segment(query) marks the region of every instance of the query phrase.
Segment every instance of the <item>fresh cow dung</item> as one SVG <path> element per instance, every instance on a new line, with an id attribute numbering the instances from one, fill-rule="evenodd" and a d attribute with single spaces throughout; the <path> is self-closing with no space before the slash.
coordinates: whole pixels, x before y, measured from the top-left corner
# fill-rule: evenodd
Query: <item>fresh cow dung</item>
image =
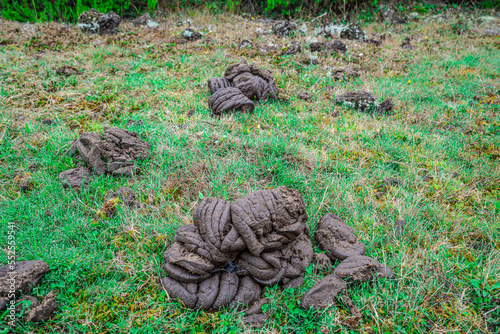
<path id="1" fill-rule="evenodd" d="M 262 286 L 280 283 L 294 287 L 301 284 L 306 269 L 312 261 L 313 252 L 309 234 L 305 204 L 299 192 L 285 187 L 279 187 L 271 190 L 257 191 L 232 202 L 215 198 L 204 198 L 195 210 L 193 216 L 194 224 L 184 225 L 177 230 L 173 244 L 165 251 L 163 268 L 170 275 L 162 280 L 162 284 L 171 297 L 178 298 L 189 308 L 200 308 L 204 310 L 215 310 L 228 305 L 235 308 L 240 305 L 249 306 L 261 297 Z"/>
<path id="2" fill-rule="evenodd" d="M 356 255 L 347 258 L 343 261 L 335 268 L 334 273 L 335 274 L 349 282 L 357 281 L 358 282 L 366 282 L 371 280 L 376 277 L 381 278 L 388 278 L 392 277 L 392 273 L 390 269 L 376 260 L 366 256 L 360 255 Z"/>
<path id="3" fill-rule="evenodd" d="M 141 171 L 136 165 L 135 160 L 144 159 L 150 154 L 150 147 L 148 143 L 140 138 L 135 132 L 131 132 L 114 127 L 105 127 L 103 135 L 99 135 L 95 133 L 85 132 L 71 145 L 66 154 L 77 159 L 81 160 L 85 163 L 85 167 L 74 168 L 61 173 L 59 177 L 64 186 L 78 187 L 83 183 L 87 182 L 91 174 L 102 175 L 107 173 L 116 176 L 130 176 Z"/>
<path id="4" fill-rule="evenodd" d="M 327 213 L 320 221 L 315 235 L 321 249 L 334 261 L 340 261 L 354 255 L 365 255 L 365 247 L 363 243 L 359 241 L 353 232 L 353 228 L 345 223 L 342 219 L 331 213 Z"/>

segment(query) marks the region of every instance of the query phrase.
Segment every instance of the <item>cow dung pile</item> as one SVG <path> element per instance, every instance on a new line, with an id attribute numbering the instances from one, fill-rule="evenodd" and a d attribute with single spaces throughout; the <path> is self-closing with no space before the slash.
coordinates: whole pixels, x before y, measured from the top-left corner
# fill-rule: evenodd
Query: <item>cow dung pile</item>
<path id="1" fill-rule="evenodd" d="M 41 282 L 45 275 L 49 270 L 48 264 L 41 260 L 37 261 L 25 261 L 17 262 L 0 267 L 0 312 L 15 305 L 14 313 L 21 313 L 26 304 L 27 308 L 23 318 L 26 322 L 35 322 L 48 321 L 58 309 L 54 291 L 49 292 L 40 303 L 36 297 L 26 295 L 37 285 Z M 20 299 L 15 299 L 22 296 Z"/>
<path id="2" fill-rule="evenodd" d="M 111 11 L 106 14 L 101 13 L 93 8 L 89 10 L 82 13 L 79 17 L 77 26 L 84 31 L 94 33 L 99 33 L 100 35 L 115 34 L 118 32 L 118 27 L 121 21 L 121 18 L 115 12 Z"/>
<path id="3" fill-rule="evenodd" d="M 333 273 L 320 280 L 316 285 L 304 294 L 301 300 L 301 308 L 308 309 L 311 307 L 316 310 L 326 307 L 334 302 L 337 295 L 347 288 L 346 282 L 367 282 L 375 278 L 391 278 L 393 274 L 389 268 L 376 260 L 369 257 L 365 256 L 365 245 L 353 234 L 353 228 L 345 223 L 342 219 L 328 212 L 320 221 L 315 235 L 320 247 L 332 261 L 341 261 L 339 265 L 334 269 Z M 326 260 L 321 258 L 322 263 Z"/>
<path id="4" fill-rule="evenodd" d="M 124 130 L 114 127 L 105 127 L 101 136 L 96 133 L 85 132 L 74 142 L 66 153 L 67 155 L 80 161 L 80 167 L 64 171 L 58 176 L 64 187 L 79 188 L 82 184 L 86 185 L 92 174 L 101 175 L 106 174 L 110 174 L 114 176 L 130 176 L 137 173 L 141 170 L 136 166 L 136 160 L 145 159 L 150 153 L 150 144 L 138 137 L 137 133 Z"/>
<path id="5" fill-rule="evenodd" d="M 209 78 L 208 85 L 211 95 L 208 102 L 208 106 L 212 110 L 213 114 L 219 116 L 225 111 L 236 110 L 244 110 L 253 111 L 255 108 L 255 102 L 264 101 L 270 99 L 277 99 L 277 89 L 273 78 L 270 71 L 261 68 L 255 65 L 248 65 L 245 59 L 229 66 L 226 70 L 223 78 Z"/>
<path id="6" fill-rule="evenodd" d="M 282 186 L 271 190 L 257 191 L 232 202 L 211 197 L 203 199 L 194 212 L 193 218 L 194 224 L 184 225 L 177 230 L 173 243 L 164 253 L 164 269 L 169 275 L 162 279 L 162 284 L 170 297 L 180 299 L 186 307 L 207 310 L 217 310 L 221 307 L 249 306 L 259 299 L 264 286 L 280 284 L 286 287 L 296 287 L 302 284 L 305 270 L 312 261 L 313 251 L 310 239 L 305 203 L 298 191 Z M 253 318 L 261 318 L 252 314 Z"/>

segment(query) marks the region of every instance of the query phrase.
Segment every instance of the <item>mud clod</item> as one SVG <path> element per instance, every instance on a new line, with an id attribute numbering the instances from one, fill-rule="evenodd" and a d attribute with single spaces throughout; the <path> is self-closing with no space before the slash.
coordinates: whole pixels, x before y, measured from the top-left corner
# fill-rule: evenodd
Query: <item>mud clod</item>
<path id="1" fill-rule="evenodd" d="M 320 221 L 316 233 L 316 238 L 318 241 L 320 248 L 325 252 L 328 257 L 334 261 L 340 261 L 355 255 L 365 255 L 365 245 L 357 239 L 353 232 L 353 228 L 347 224 L 340 218 L 331 213 L 327 213 Z"/>
<path id="2" fill-rule="evenodd" d="M 208 310 L 215 310 L 228 305 L 232 307 L 249 306 L 259 299 L 262 291 L 261 285 L 271 285 L 281 283 L 296 286 L 302 283 L 305 270 L 312 260 L 313 252 L 309 234 L 305 204 L 299 192 L 285 187 L 279 187 L 275 189 L 255 192 L 232 202 L 214 198 L 204 198 L 195 210 L 193 216 L 194 224 L 184 225 L 177 230 L 173 244 L 165 251 L 163 268 L 170 275 L 163 280 L 162 284 L 171 297 L 180 299 L 187 307 Z M 191 291 L 187 290 L 187 284 L 194 284 L 197 288 Z"/>
<path id="3" fill-rule="evenodd" d="M 392 277 L 392 273 L 390 269 L 376 260 L 366 256 L 360 255 L 356 255 L 347 258 L 343 261 L 335 268 L 334 273 L 335 274 L 349 282 L 367 282 L 377 277 L 380 278 L 388 278 Z"/>
<path id="4" fill-rule="evenodd" d="M 312 288 L 305 293 L 301 299 L 301 307 L 306 310 L 312 307 L 315 310 L 321 309 L 326 307 L 334 303 L 338 294 L 347 288 L 347 284 L 338 276 L 334 274 L 331 274 L 322 279 Z"/>

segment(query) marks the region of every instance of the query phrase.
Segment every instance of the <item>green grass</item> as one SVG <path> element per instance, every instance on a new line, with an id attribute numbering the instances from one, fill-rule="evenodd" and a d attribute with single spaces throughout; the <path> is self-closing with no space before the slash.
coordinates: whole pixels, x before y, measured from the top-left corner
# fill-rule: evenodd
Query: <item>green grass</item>
<path id="1" fill-rule="evenodd" d="M 253 52 L 232 46 L 261 23 L 246 21 L 247 28 L 236 32 L 230 28 L 239 18 L 200 16 L 199 22 L 221 26 L 217 33 L 205 35 L 204 41 L 184 45 L 168 41 L 184 29 L 175 27 L 161 40 L 124 24 L 120 36 L 101 39 L 98 47 L 94 39 L 74 31 L 66 32 L 72 38 L 50 35 L 56 24 L 40 26 L 35 35 L 15 33 L 0 36 L 10 42 L 0 45 L 0 246 L 7 243 L 7 221 L 16 223 L 17 260 L 44 259 L 52 269 L 32 294 L 42 296 L 55 289 L 60 310 L 49 324 L 18 323 L 15 332 L 211 332 L 220 333 L 253 331 L 242 324 L 243 313 L 230 310 L 209 313 L 185 309 L 177 300 L 169 300 L 159 285 L 163 254 L 178 227 L 191 222 L 192 212 L 202 196 L 215 196 L 233 200 L 256 190 L 285 185 L 299 190 L 306 200 L 312 232 L 321 217 L 330 211 L 344 218 L 366 245 L 366 254 L 390 266 L 397 278 L 350 286 L 348 292 L 363 316 L 358 322 L 351 317 L 347 306 L 340 303 L 318 312 L 300 310 L 298 299 L 326 273 L 309 266 L 304 285 L 290 292 L 269 286 L 263 293 L 272 299 L 266 313 L 272 318 L 262 332 L 289 333 L 369 332 L 378 333 L 465 332 L 483 333 L 498 330 L 500 314 L 500 218 L 500 139 L 499 88 L 500 58 L 498 39 L 452 35 L 450 23 L 417 23 L 389 28 L 394 36 L 380 48 L 349 42 L 351 56 L 323 58 L 320 66 L 300 66 L 301 56 L 252 56 Z M 93 180 L 86 191 L 64 190 L 58 180 L 59 173 L 73 166 L 74 162 L 61 154 L 81 131 L 100 131 L 107 124 L 135 131 L 151 143 L 153 155 L 141 164 L 143 173 L 131 179 L 102 176 Z M 260 103 L 252 114 L 232 114 L 217 120 L 209 117 L 207 78 L 222 75 L 226 66 L 244 57 L 271 70 L 287 101 Z M 382 99 L 392 97 L 396 102 L 394 115 L 370 115 L 333 104 L 334 96 L 351 89 L 369 89 Z M 126 185 L 136 192 L 144 207 L 135 211 L 119 205 L 116 217 L 97 218 L 107 192 Z M 327 76 L 323 66 L 360 66 L 364 73 L 358 80 L 337 82 Z M 66 78 L 55 75 L 55 68 L 69 64 L 85 71 L 82 75 Z M 413 52 L 399 48 L 401 40 L 412 33 L 420 37 Z M 398 218 L 407 220 L 402 238 L 397 237 L 393 227 Z M 32 189 L 26 193 L 19 189 L 20 180 L 32 178 Z M 310 104 L 296 98 L 301 89 L 314 95 Z M 365 27 L 369 33 L 384 33 L 384 25 L 375 24 Z M 254 38 L 251 43 L 266 45 L 270 36 Z M 398 178 L 400 186 L 389 185 L 388 178 Z M 0 329 L 6 325 L 6 314 L 0 314 Z M 0 263 L 7 263 L 7 252 L 0 252 Z M 56 124 L 44 125 L 39 120 L 52 118 Z M 193 117 L 186 116 L 190 109 L 197 111 Z M 287 41 L 275 39 L 281 46 Z M 1 27 L 14 22 L 0 22 Z"/>

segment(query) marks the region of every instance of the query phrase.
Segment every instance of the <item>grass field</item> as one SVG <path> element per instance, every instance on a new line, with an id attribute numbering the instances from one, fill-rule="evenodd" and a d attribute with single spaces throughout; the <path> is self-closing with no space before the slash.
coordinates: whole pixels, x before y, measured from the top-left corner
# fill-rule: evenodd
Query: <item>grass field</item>
<path id="1" fill-rule="evenodd" d="M 484 37 L 474 16 L 468 16 L 469 33 L 459 33 L 455 17 L 444 21 L 421 20 L 395 26 L 373 23 L 362 26 L 370 34 L 388 34 L 381 47 L 347 40 L 349 54 L 318 58 L 320 65 L 302 65 L 315 24 L 309 25 L 309 34 L 294 39 L 302 43 L 302 54 L 281 56 L 279 51 L 290 39 L 257 34 L 257 29 L 270 30 L 270 24 L 257 19 L 197 13 L 190 19 L 205 34 L 202 40 L 181 44 L 182 29 L 171 16 L 154 31 L 122 23 L 119 35 L 108 37 L 87 35 L 58 23 L 28 25 L 0 20 L 0 245 L 6 245 L 8 221 L 15 223 L 17 260 L 44 259 L 52 269 L 32 294 L 42 296 L 54 289 L 61 309 L 49 324 L 18 323 L 13 332 L 62 332 L 201 333 L 205 332 L 326 333 L 497 333 L 500 329 L 500 54 L 498 37 Z M 395 272 L 395 279 L 350 286 L 348 292 L 363 316 L 356 320 L 342 302 L 318 312 L 300 310 L 298 300 L 326 273 L 309 266 L 303 287 L 285 292 L 276 287 L 264 289 L 271 302 L 266 312 L 272 319 L 261 331 L 243 325 L 243 313 L 229 309 L 211 313 L 187 309 L 175 300 L 170 300 L 161 287 L 163 254 L 179 226 L 192 222 L 192 211 L 203 196 L 215 196 L 233 200 L 256 190 L 272 188 L 283 185 L 300 190 L 305 200 L 312 232 L 323 215 L 330 211 L 342 217 L 366 245 L 367 255 L 387 264 Z M 57 175 L 76 163 L 62 154 L 81 131 L 101 131 L 106 124 L 137 132 L 152 145 L 152 156 L 141 163 L 142 173 L 132 178 L 97 177 L 81 192 L 62 188 Z M 208 95 L 207 78 L 223 75 L 225 67 L 244 58 L 273 72 L 283 100 L 260 104 L 252 114 L 236 113 L 214 120 L 207 106 Z M 334 98 L 347 90 L 372 90 L 381 100 L 390 97 L 396 102 L 393 114 L 374 115 L 335 105 Z M 135 191 L 144 206 L 137 210 L 118 205 L 118 215 L 109 218 L 101 214 L 106 192 L 126 185 Z M 359 68 L 361 75 L 358 79 L 337 81 L 328 75 L 329 67 Z M 57 76 L 56 69 L 64 65 L 74 66 L 84 73 L 67 77 Z M 401 41 L 411 35 L 414 49 L 401 49 Z M 300 90 L 312 94 L 311 103 L 296 98 Z M 395 223 L 402 218 L 406 223 L 401 237 L 395 230 Z M 278 49 L 262 55 L 258 49 L 277 43 Z M 0 332 L 8 332 L 5 314 L 0 314 Z M 241 38 L 254 43 L 252 48 L 238 48 Z M 0 252 L 0 263 L 7 263 L 7 252 Z"/>

